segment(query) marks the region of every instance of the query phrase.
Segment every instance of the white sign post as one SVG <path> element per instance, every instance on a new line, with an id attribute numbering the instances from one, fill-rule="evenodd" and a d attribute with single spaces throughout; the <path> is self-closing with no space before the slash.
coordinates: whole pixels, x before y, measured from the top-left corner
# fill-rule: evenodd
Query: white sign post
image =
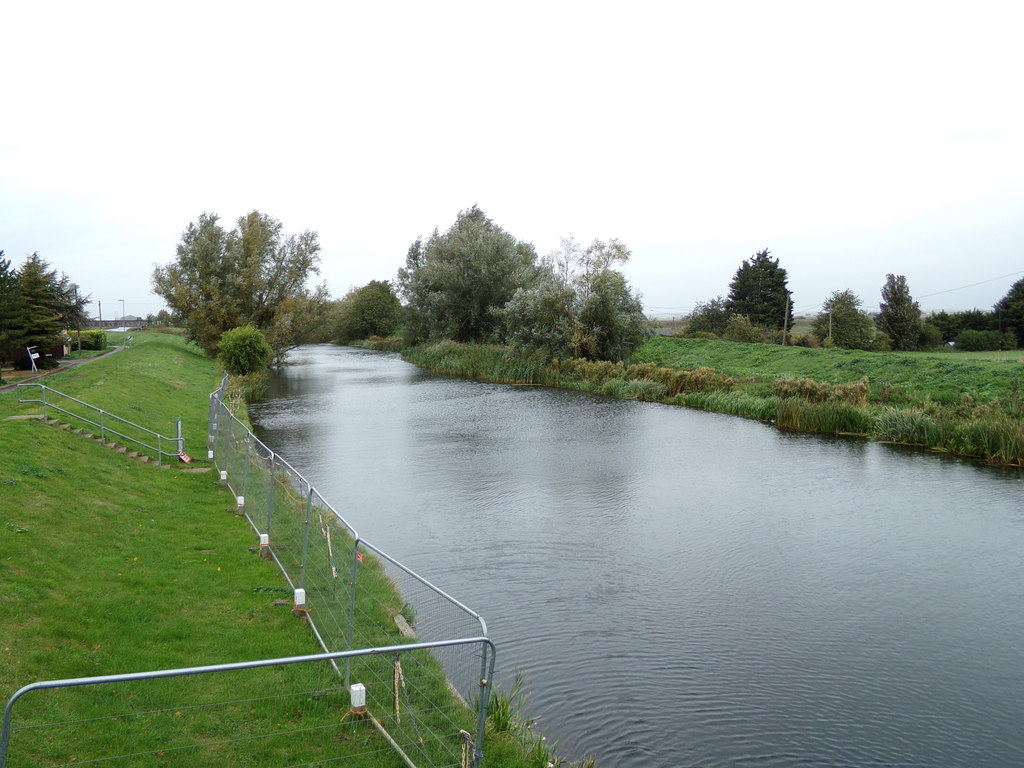
<path id="1" fill-rule="evenodd" d="M 30 362 L 32 371 L 37 372 L 38 370 L 35 362 L 40 356 L 37 351 L 37 347 L 33 346 L 27 346 L 26 349 L 29 355 Z"/>

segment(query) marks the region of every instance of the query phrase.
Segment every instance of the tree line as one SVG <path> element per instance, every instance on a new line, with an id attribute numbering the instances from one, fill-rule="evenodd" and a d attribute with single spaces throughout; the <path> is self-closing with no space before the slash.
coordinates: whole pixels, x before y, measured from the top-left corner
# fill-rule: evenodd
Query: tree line
<path id="1" fill-rule="evenodd" d="M 962 312 L 939 312 L 925 317 L 912 295 L 905 276 L 889 274 L 881 288 L 879 311 L 874 317 L 865 311 L 861 300 L 851 289 L 834 290 L 814 318 L 809 333 L 797 335 L 792 334 L 793 309 L 786 271 L 766 248 L 744 260 L 732 279 L 727 298 L 720 296 L 697 304 L 680 335 L 748 342 L 778 343 L 817 347 L 821 346 L 883 351 L 892 350 L 910 351 L 953 343 L 965 350 L 1015 349 L 1024 339 L 1024 279 L 1018 280 L 990 312 L 975 309 Z"/>
<path id="2" fill-rule="evenodd" d="M 153 320 L 177 323 L 207 354 L 218 355 L 224 332 L 251 325 L 266 340 L 271 361 L 281 361 L 287 351 L 301 344 L 398 336 L 405 345 L 442 340 L 501 344 L 551 358 L 623 361 L 651 334 L 651 324 L 643 314 L 641 300 L 620 270 L 632 254 L 617 238 L 583 245 L 568 235 L 557 248 L 540 257 L 532 245 L 513 237 L 475 205 L 459 213 L 450 228 L 413 241 L 394 280 L 375 280 L 331 301 L 326 284 L 309 287 L 312 276 L 319 274 L 320 248 L 317 232 L 286 233 L 281 222 L 256 210 L 240 217 L 229 230 L 214 213 L 203 213 L 184 230 L 171 263 L 153 268 L 153 289 L 169 306 Z M 964 349 L 1009 348 L 1024 340 L 1024 279 L 1018 280 L 990 312 L 977 310 L 923 316 L 903 275 L 888 275 L 881 291 L 880 313 L 872 317 L 863 308 L 860 298 L 850 290 L 833 291 L 805 334 L 793 335 L 794 308 L 786 271 L 766 248 L 743 261 L 733 276 L 727 296 L 699 303 L 688 319 L 682 335 L 734 340 L 882 350 L 912 350 L 954 341 Z M 0 359 L 9 359 L 20 346 L 53 347 L 63 330 L 82 326 L 90 299 L 64 274 L 60 275 L 35 252 L 16 270 L 0 250 Z"/>
<path id="3" fill-rule="evenodd" d="M 539 257 L 532 245 L 516 239 L 475 206 L 461 212 L 448 229 L 412 243 L 394 282 L 374 280 L 336 301 L 328 301 L 326 285 L 313 290 L 304 287 L 310 275 L 319 273 L 319 246 L 315 232 L 287 236 L 278 221 L 255 211 L 239 219 L 234 229 L 226 231 L 215 214 L 204 213 L 184 231 L 172 263 L 154 268 L 153 291 L 162 296 L 193 340 L 211 355 L 219 354 L 222 335 L 235 327 L 252 326 L 263 333 L 276 360 L 298 344 L 325 341 L 348 342 L 373 336 L 388 337 L 399 334 L 406 345 L 441 340 L 503 344 L 553 357 L 622 360 L 651 333 L 640 299 L 617 268 L 628 261 L 631 251 L 619 240 L 596 241 L 585 247 L 568 237 L 546 257 Z"/>

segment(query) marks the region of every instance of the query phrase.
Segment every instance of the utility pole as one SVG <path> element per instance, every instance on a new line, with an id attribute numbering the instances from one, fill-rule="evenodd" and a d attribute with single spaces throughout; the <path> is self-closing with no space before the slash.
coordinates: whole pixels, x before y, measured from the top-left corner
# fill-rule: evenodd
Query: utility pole
<path id="1" fill-rule="evenodd" d="M 78 351 L 81 352 L 81 313 L 78 306 L 78 287 L 76 283 L 74 289 L 75 293 L 76 321 Z"/>
<path id="2" fill-rule="evenodd" d="M 788 317 L 790 302 L 789 296 L 787 291 L 786 298 L 786 302 L 785 307 L 782 340 L 782 345 L 785 346 L 787 342 Z"/>

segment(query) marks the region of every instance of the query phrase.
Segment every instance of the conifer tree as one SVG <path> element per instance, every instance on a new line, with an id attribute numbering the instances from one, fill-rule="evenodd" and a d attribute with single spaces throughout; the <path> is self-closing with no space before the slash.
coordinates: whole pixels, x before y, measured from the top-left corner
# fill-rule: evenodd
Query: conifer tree
<path id="1" fill-rule="evenodd" d="M 778 259 L 771 258 L 768 250 L 764 249 L 742 263 L 732 280 L 726 304 L 730 314 L 747 316 L 755 326 L 771 329 L 791 328 L 793 317 L 791 294 L 787 287 L 787 274 L 785 269 L 780 267 Z"/>
<path id="2" fill-rule="evenodd" d="M 60 284 L 56 271 L 50 268 L 49 264 L 35 252 L 24 263 L 18 273 L 18 291 L 20 295 L 21 305 L 19 324 L 22 329 L 21 345 L 34 346 L 42 350 L 53 346 L 59 341 L 59 334 L 63 327 L 60 309 L 62 300 Z M 41 357 L 37 365 L 44 367 L 54 367 L 57 361 Z"/>
<path id="3" fill-rule="evenodd" d="M 878 329 L 892 340 L 893 349 L 906 351 L 918 349 L 922 327 L 920 306 L 912 297 L 905 276 L 889 274 L 881 290 L 882 300 L 880 304 L 880 310 L 876 323 Z"/>
<path id="4" fill-rule="evenodd" d="M 1014 283 L 1008 292 L 994 307 L 995 320 L 999 330 L 1005 332 L 1009 331 L 1014 334 L 1018 344 L 1024 344 L 1024 277 Z"/>
<path id="5" fill-rule="evenodd" d="M 12 357 L 15 349 L 22 345 L 24 332 L 21 323 L 21 310 L 22 304 L 18 286 L 18 279 L 17 272 L 11 268 L 11 260 L 4 258 L 4 252 L 0 250 L 0 364 Z"/>

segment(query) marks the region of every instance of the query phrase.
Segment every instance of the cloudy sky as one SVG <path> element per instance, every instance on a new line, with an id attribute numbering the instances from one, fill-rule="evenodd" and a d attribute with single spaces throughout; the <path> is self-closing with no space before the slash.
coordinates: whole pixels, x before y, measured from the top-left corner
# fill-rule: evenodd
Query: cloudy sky
<path id="1" fill-rule="evenodd" d="M 724 293 L 740 261 L 767 247 L 787 270 L 797 313 L 813 313 L 832 290 L 851 288 L 873 309 L 887 273 L 904 274 L 924 309 L 990 308 L 1024 272 L 1024 45 L 1024 6 L 1017 2 L 558 2 L 233 2 L 5 2 L 0 9 L 4 72 L 0 84 L 0 246 L 17 266 L 34 250 L 102 303 L 103 316 L 148 314 L 164 306 L 150 290 L 153 265 L 170 262 L 183 229 L 203 211 L 218 213 L 227 225 L 254 208 L 281 220 L 287 232 L 316 230 L 322 246 L 322 276 L 336 297 L 373 279 L 393 279 L 415 237 L 449 227 L 458 212 L 476 203 L 499 225 L 545 254 L 571 232 L 579 242 L 619 237 L 633 250 L 625 272 L 652 314 L 683 315 L 697 302 Z"/>

